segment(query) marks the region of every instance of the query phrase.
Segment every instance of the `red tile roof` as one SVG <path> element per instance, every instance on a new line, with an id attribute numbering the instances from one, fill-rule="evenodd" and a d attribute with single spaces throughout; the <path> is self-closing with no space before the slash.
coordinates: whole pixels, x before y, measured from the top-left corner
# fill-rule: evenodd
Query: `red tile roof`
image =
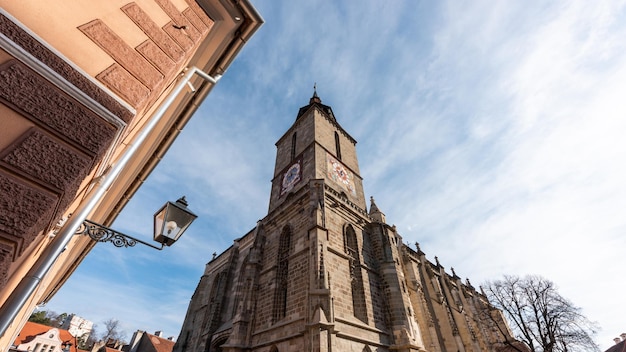
<path id="1" fill-rule="evenodd" d="M 24 326 L 15 340 L 14 343 L 15 346 L 32 341 L 36 336 L 41 335 L 56 327 L 53 327 L 41 324 L 30 322 L 26 322 L 25 326 Z M 59 336 L 63 342 L 68 341 L 72 343 L 70 350 L 70 352 L 78 352 L 76 346 L 77 342 L 74 336 L 73 336 L 66 330 L 57 328 L 59 331 Z"/>
<path id="2" fill-rule="evenodd" d="M 149 342 L 154 348 L 158 352 L 172 352 L 174 347 L 175 343 L 174 341 L 163 338 L 147 333 L 146 332 L 142 338 L 144 341 L 149 340 Z"/>

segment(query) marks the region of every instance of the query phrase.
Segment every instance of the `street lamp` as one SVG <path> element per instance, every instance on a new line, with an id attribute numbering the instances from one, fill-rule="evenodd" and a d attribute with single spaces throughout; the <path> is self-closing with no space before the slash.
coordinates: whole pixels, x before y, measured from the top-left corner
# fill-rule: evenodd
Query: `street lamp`
<path id="1" fill-rule="evenodd" d="M 132 247 L 139 243 L 143 244 L 161 251 L 166 246 L 170 246 L 180 238 L 184 232 L 197 217 L 197 216 L 187 208 L 188 204 L 184 196 L 173 203 L 169 201 L 158 211 L 154 214 L 154 241 L 161 243 L 160 247 L 156 246 L 89 220 L 85 219 L 82 224 L 76 232 L 76 234 L 87 235 L 93 240 L 99 242 L 110 242 L 117 247 Z"/>

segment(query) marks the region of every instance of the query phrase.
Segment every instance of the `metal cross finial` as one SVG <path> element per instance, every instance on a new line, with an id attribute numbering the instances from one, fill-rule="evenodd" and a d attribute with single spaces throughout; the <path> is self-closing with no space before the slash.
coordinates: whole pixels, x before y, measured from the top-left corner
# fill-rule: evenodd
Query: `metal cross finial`
<path id="1" fill-rule="evenodd" d="M 314 92 L 312 97 L 311 98 L 309 103 L 311 104 L 316 103 L 321 103 L 321 99 L 318 97 L 316 89 L 317 89 L 317 85 L 315 81 L 314 86 Z"/>

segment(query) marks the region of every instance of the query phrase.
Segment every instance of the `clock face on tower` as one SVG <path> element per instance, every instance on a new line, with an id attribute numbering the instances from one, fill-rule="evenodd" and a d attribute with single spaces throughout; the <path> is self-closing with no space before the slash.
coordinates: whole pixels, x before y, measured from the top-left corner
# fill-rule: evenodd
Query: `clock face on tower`
<path id="1" fill-rule="evenodd" d="M 326 157 L 327 165 L 327 173 L 328 177 L 334 181 L 351 194 L 351 195 L 356 196 L 356 189 L 354 183 L 354 177 L 351 171 L 350 171 L 340 162 L 331 155 L 327 153 Z"/>
<path id="2" fill-rule="evenodd" d="M 301 179 L 301 160 L 298 160 L 287 168 L 283 174 L 281 186 L 281 190 L 280 194 L 281 196 L 292 189 L 293 189 L 294 185 L 298 183 Z"/>

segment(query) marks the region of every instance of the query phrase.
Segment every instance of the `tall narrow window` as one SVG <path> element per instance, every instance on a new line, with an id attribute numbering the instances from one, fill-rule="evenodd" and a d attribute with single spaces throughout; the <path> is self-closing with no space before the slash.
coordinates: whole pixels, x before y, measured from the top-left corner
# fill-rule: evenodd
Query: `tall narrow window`
<path id="1" fill-rule="evenodd" d="M 345 229 L 345 248 L 349 257 L 352 295 L 353 310 L 354 316 L 364 322 L 368 323 L 365 295 L 363 283 L 360 256 L 358 249 L 358 244 L 356 234 L 352 226 L 348 225 Z"/>
<path id="2" fill-rule="evenodd" d="M 226 289 L 227 277 L 227 273 L 223 270 L 214 277 L 209 298 L 209 313 L 205 315 L 204 322 L 203 321 L 204 330 L 213 333 L 218 328 L 221 321 L 221 313 L 224 294 Z M 210 345 L 210 341 L 206 343 Z"/>
<path id="3" fill-rule="evenodd" d="M 341 155 L 340 141 L 338 132 L 335 131 L 335 136 L 336 152 L 336 156 L 338 160 L 342 160 Z"/>
<path id="4" fill-rule="evenodd" d="M 291 160 L 294 160 L 296 155 L 296 146 L 297 134 L 295 131 L 292 137 L 291 154 Z"/>
<path id="5" fill-rule="evenodd" d="M 277 258 L 276 288 L 274 296 L 273 317 L 273 323 L 277 322 L 281 319 L 285 317 L 286 313 L 287 301 L 288 275 L 288 261 L 291 238 L 291 230 L 287 225 L 283 230 L 280 236 Z"/>

